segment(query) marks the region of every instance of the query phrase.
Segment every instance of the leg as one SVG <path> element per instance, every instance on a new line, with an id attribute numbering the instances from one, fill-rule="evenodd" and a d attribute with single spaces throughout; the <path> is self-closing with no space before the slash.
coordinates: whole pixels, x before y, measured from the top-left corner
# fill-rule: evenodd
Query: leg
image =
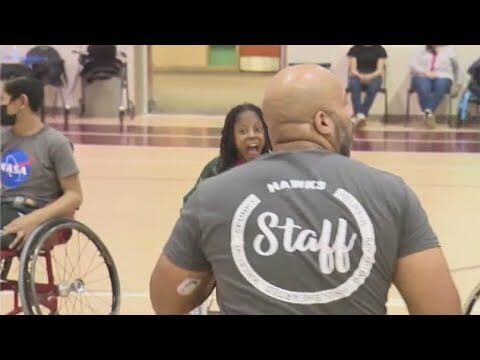
<path id="1" fill-rule="evenodd" d="M 432 112 L 434 112 L 437 108 L 441 102 L 443 98 L 450 90 L 452 84 L 452 80 L 444 78 L 436 78 L 434 79 L 433 80 L 433 92 L 429 105 Z"/>
<path id="2" fill-rule="evenodd" d="M 16 218 L 20 216 L 17 210 L 14 209 L 11 204 L 5 203 L 1 203 L 1 229 L 10 223 Z M 0 249 L 7 250 L 9 245 L 15 240 L 16 236 L 15 234 L 9 234 L 0 237 Z"/>
<path id="3" fill-rule="evenodd" d="M 432 85 L 432 81 L 426 77 L 418 76 L 414 76 L 412 80 L 412 87 L 417 94 L 421 110 L 424 112 L 428 109 L 433 110 L 427 106 L 431 105 L 430 104 L 430 96 Z"/>
<path id="4" fill-rule="evenodd" d="M 350 90 L 352 103 L 354 114 L 355 115 L 362 112 L 361 97 L 361 86 L 362 86 L 359 78 L 354 76 L 350 76 L 349 79 L 348 86 L 349 90 Z"/>
<path id="5" fill-rule="evenodd" d="M 381 86 L 382 82 L 382 78 L 383 77 L 379 76 L 374 78 L 367 84 L 366 85 L 366 96 L 363 105 L 363 111 L 364 115 L 368 116 L 369 111 Z"/>
<path id="6" fill-rule="evenodd" d="M 9 245 L 15 240 L 16 236 L 15 234 L 9 234 L 7 235 L 2 235 L 0 239 L 0 250 L 9 250 Z"/>

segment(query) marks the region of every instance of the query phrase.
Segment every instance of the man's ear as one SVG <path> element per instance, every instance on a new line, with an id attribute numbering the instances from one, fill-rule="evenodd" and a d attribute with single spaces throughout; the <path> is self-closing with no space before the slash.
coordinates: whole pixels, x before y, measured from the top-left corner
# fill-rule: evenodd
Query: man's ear
<path id="1" fill-rule="evenodd" d="M 22 94 L 20 95 L 21 105 L 21 109 L 25 109 L 29 107 L 29 100 L 27 96 L 28 95 Z"/>
<path id="2" fill-rule="evenodd" d="M 324 112 L 324 111 L 320 110 L 315 113 L 313 124 L 313 125 L 316 131 L 322 135 L 326 136 L 334 133 L 334 126 L 333 119 L 329 116 Z"/>

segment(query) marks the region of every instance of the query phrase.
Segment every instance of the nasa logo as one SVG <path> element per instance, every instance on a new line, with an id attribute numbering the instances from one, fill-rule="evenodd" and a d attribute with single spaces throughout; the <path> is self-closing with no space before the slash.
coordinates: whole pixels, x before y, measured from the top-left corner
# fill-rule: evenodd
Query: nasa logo
<path id="1" fill-rule="evenodd" d="M 20 149 L 11 149 L 2 154 L 1 161 L 1 170 L 2 186 L 10 188 L 15 188 L 19 186 L 25 182 L 28 178 L 31 172 L 31 165 L 32 161 L 25 152 Z"/>

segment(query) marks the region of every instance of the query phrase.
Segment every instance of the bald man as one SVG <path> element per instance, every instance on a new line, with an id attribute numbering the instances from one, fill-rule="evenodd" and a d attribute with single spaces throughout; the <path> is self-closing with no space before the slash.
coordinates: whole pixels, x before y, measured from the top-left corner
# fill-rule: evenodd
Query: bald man
<path id="1" fill-rule="evenodd" d="M 202 303 L 208 296 L 216 282 L 218 304 L 223 314 L 385 314 L 388 291 L 393 282 L 398 288 L 412 314 L 459 314 L 461 310 L 459 298 L 436 236 L 418 199 L 409 187 L 398 177 L 372 168 L 349 158 L 352 136 L 351 115 L 347 109 L 342 85 L 332 73 L 316 65 L 297 65 L 283 70 L 273 77 L 265 91 L 263 107 L 273 146 L 274 152 L 202 183 L 183 209 L 151 277 L 151 300 L 156 314 L 177 314 L 186 313 Z"/>

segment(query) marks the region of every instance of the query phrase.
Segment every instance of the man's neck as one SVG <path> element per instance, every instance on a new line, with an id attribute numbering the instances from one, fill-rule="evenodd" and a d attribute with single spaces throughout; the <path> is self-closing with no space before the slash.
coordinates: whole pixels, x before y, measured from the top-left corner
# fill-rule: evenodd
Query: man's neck
<path id="1" fill-rule="evenodd" d="M 26 136 L 33 135 L 40 131 L 44 126 L 39 116 L 33 113 L 30 113 L 16 119 L 16 123 L 13 127 L 13 132 L 17 135 L 22 136 Z"/>

